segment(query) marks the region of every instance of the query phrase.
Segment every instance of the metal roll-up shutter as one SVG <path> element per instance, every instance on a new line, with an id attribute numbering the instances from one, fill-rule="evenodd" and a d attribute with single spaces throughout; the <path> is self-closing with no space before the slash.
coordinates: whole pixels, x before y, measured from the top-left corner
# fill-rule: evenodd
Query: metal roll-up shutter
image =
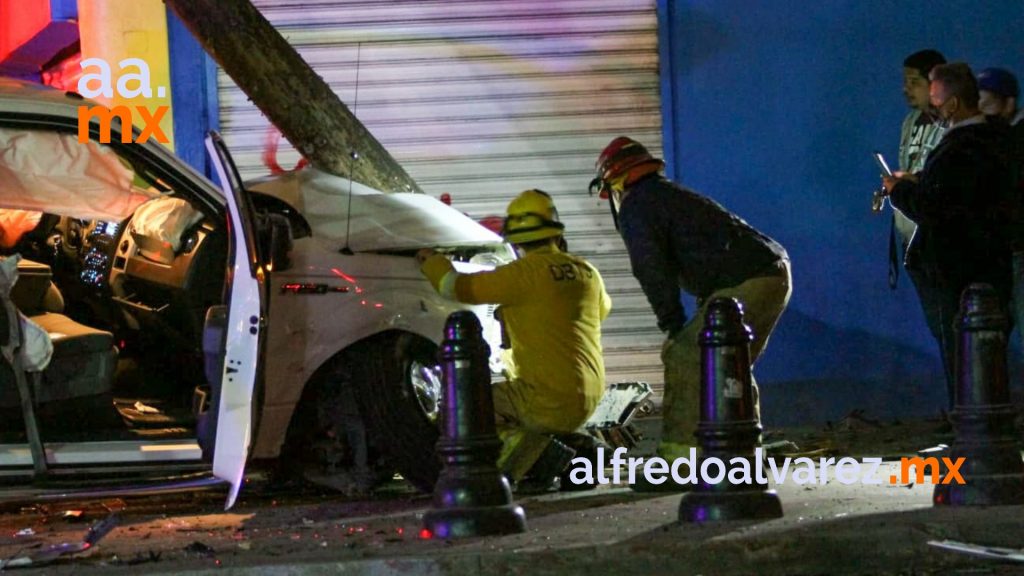
<path id="1" fill-rule="evenodd" d="M 588 196 L 586 188 L 598 153 L 614 136 L 629 134 L 660 155 L 661 137 L 656 6 L 654 0 L 474 0 L 452 1 L 368 0 L 254 0 L 254 4 L 273 23 L 429 195 L 451 194 L 454 206 L 476 218 L 501 215 L 510 199 L 525 188 L 540 188 L 553 195 L 566 228 L 570 249 L 593 262 L 601 272 L 613 301 L 613 312 L 603 329 L 608 381 L 644 380 L 660 391 L 663 380 L 659 355 L 662 338 L 648 303 L 631 273 L 626 251 L 612 224 L 606 201 Z M 221 128 L 244 177 L 266 175 L 261 158 L 269 124 L 223 71 L 219 77 Z M 299 157 L 283 140 L 278 157 L 281 166 L 293 166 Z"/>

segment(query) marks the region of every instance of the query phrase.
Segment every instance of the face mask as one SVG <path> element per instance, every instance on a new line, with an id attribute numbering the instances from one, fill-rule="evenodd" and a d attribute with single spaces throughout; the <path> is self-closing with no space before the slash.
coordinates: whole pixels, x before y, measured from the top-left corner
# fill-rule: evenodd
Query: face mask
<path id="1" fill-rule="evenodd" d="M 629 193 L 629 191 L 623 187 L 616 186 L 612 188 L 611 195 L 611 200 L 614 204 L 617 212 L 620 211 L 625 198 Z"/>
<path id="2" fill-rule="evenodd" d="M 948 108 L 947 104 L 953 97 L 949 97 L 940 106 L 932 108 L 935 110 L 935 115 L 938 119 L 936 123 L 943 129 L 948 129 L 952 123 L 952 113 L 947 114 L 943 111 Z"/>

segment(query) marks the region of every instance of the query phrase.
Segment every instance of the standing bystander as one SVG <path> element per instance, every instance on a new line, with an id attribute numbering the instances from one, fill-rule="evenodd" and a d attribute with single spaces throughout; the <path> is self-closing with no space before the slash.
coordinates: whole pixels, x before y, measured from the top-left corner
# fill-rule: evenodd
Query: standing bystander
<path id="1" fill-rule="evenodd" d="M 939 118 L 932 109 L 929 100 L 929 73 L 935 66 L 946 63 L 944 56 L 936 50 L 924 49 L 907 56 L 903 63 L 903 94 L 911 109 L 902 121 L 899 145 L 898 170 L 910 174 L 918 173 L 923 169 L 927 156 L 940 140 L 944 131 Z M 889 254 L 889 268 L 890 288 L 895 289 L 908 246 L 916 229 L 916 224 L 901 211 L 894 207 L 890 233 Z M 913 271 L 907 270 L 916 290 L 918 282 Z"/>
<path id="2" fill-rule="evenodd" d="M 939 143 L 929 155 L 922 171 L 917 175 L 898 172 L 893 177 L 883 177 L 883 186 L 893 205 L 919 225 L 908 249 L 906 267 L 917 274 L 919 296 L 932 332 L 938 342 L 946 379 L 949 407 L 953 409 L 955 401 L 954 375 L 956 344 L 953 324 L 962 290 L 974 282 L 985 282 L 996 287 L 1004 305 L 1009 301 L 1011 280 L 1007 206 L 1013 196 L 1013 173 L 1008 158 L 1009 135 L 1005 123 L 989 122 L 979 109 L 977 83 L 969 67 L 963 63 L 936 66 L 931 73 L 930 101 L 948 127 Z"/>
<path id="3" fill-rule="evenodd" d="M 1011 126 L 1011 150 L 1013 165 L 1016 170 L 1017 194 L 1013 223 L 1024 222 L 1024 107 L 1019 107 L 1019 85 L 1016 77 L 1010 71 L 1000 68 L 987 68 L 979 73 L 977 77 L 979 89 L 979 107 L 983 113 L 1006 120 Z M 1024 226 L 1016 225 L 1011 236 L 1013 255 L 1013 290 L 1014 318 L 1020 334 L 1024 339 Z"/>

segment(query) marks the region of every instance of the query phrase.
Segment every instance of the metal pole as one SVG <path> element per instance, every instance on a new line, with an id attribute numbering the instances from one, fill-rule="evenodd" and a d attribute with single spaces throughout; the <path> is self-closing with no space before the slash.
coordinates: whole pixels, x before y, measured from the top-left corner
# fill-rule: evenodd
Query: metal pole
<path id="1" fill-rule="evenodd" d="M 960 311 L 955 325 L 959 336 L 957 343 L 956 404 L 951 416 L 956 436 L 946 461 L 939 466 L 943 478 L 936 484 L 933 494 L 933 504 L 957 506 L 1011 505 L 1024 503 L 1024 463 L 1021 458 L 1021 446 L 1014 431 L 1015 410 L 1010 401 L 1007 368 L 1007 337 L 1009 322 L 995 288 L 986 284 L 971 284 L 962 294 Z M 956 466 L 964 484 L 948 471 L 951 464 Z"/>

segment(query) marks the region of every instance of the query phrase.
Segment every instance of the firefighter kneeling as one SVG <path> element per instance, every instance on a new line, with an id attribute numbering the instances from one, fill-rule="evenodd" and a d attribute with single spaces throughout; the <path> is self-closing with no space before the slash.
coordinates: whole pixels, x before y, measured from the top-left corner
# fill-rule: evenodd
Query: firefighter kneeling
<path id="1" fill-rule="evenodd" d="M 417 255 L 423 273 L 441 295 L 468 304 L 500 304 L 501 320 L 512 351 L 505 382 L 496 385 L 493 392 L 497 429 L 503 443 L 498 465 L 511 480 L 518 483 L 520 490 L 557 487 L 558 479 L 575 453 L 551 435 L 573 433 L 585 423 L 604 394 L 604 367 L 601 344 L 601 323 L 610 312 L 611 304 L 599 272 L 590 263 L 563 250 L 563 228 L 550 195 L 537 189 L 523 192 L 509 204 L 502 235 L 520 251 L 522 258 L 491 271 L 469 274 L 458 273 L 446 257 L 426 248 Z"/>

